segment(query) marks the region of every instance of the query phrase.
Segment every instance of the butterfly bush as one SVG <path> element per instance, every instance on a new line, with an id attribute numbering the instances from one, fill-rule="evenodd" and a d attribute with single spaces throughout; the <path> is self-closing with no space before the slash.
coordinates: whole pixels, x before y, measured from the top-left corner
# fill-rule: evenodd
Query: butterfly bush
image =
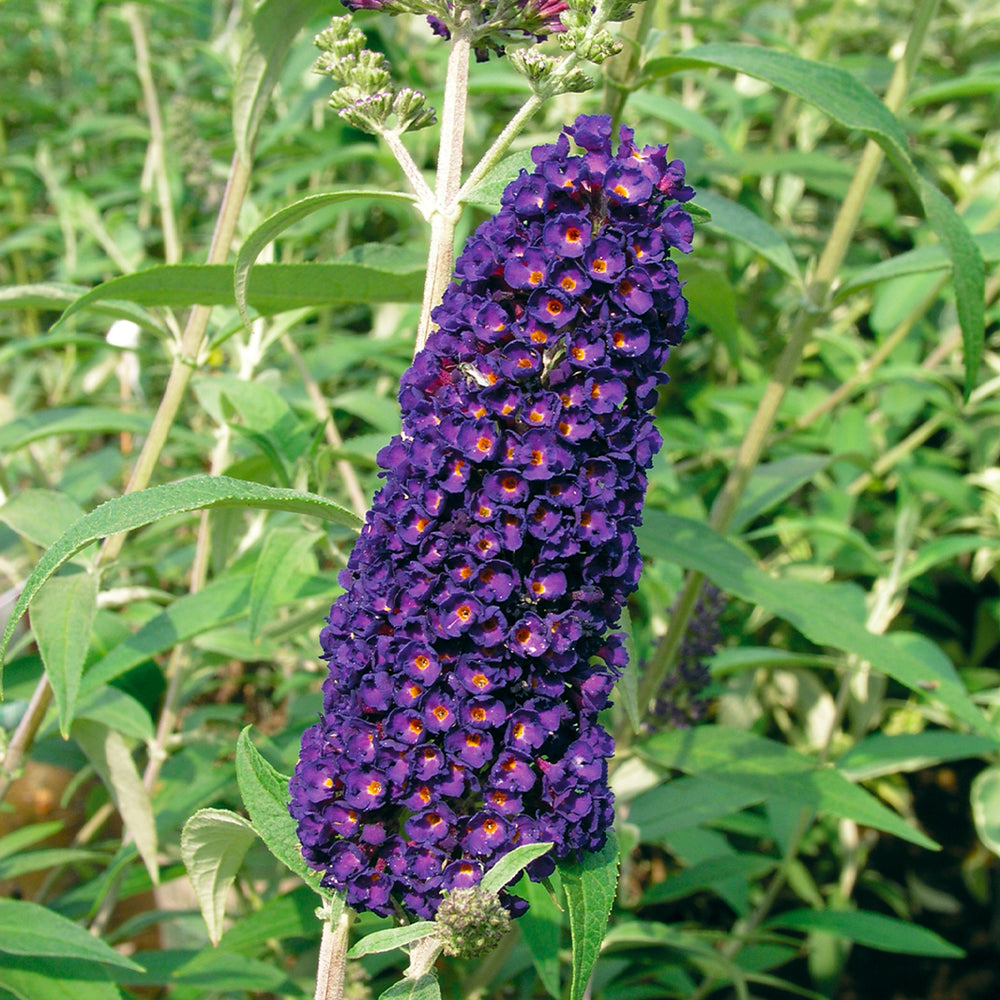
<path id="1" fill-rule="evenodd" d="M 692 198 L 680 160 L 667 160 L 666 146 L 637 146 L 624 126 L 614 153 L 608 116 L 580 116 L 554 143 L 533 149 L 534 171 L 523 170 L 503 193 L 501 210 L 476 230 L 455 265 L 455 279 L 432 316 L 437 327 L 401 381 L 402 431 L 377 456 L 385 478 L 340 581 L 345 591 L 333 606 L 320 640 L 329 667 L 321 719 L 304 734 L 289 804 L 306 859 L 354 907 L 386 915 L 398 904 L 420 917 L 431 917 L 447 892 L 476 885 L 490 865 L 519 844 L 552 842 L 554 848 L 528 869 L 535 880 L 551 873 L 555 860 L 601 849 L 614 819 L 606 767 L 614 742 L 597 720 L 627 659 L 622 634 L 613 631 L 627 596 L 637 587 L 641 564 L 636 539 L 649 466 L 662 442 L 651 417 L 669 350 L 684 334 L 687 311 L 671 250 L 688 252 L 694 229 L 680 203 Z M 527 904 L 504 895 L 505 906 L 517 916 Z"/>

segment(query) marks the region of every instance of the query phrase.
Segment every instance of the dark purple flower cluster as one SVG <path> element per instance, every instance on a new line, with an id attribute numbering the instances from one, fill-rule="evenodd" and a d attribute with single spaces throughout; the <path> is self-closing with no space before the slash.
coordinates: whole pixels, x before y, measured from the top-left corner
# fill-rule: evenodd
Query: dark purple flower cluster
<path id="1" fill-rule="evenodd" d="M 709 702 L 704 693 L 710 682 L 707 660 L 715 654 L 721 644 L 722 636 L 719 619 L 725 609 L 727 602 L 725 594 L 714 585 L 706 583 L 702 588 L 680 645 L 675 666 L 662 685 L 653 706 L 653 714 L 674 728 L 688 728 L 703 720 L 709 708 Z"/>
<path id="2" fill-rule="evenodd" d="M 306 732 L 290 793 L 304 856 L 351 905 L 386 915 L 396 902 L 423 918 L 434 914 L 444 891 L 475 885 L 490 865 L 517 845 L 551 841 L 555 847 L 528 870 L 535 879 L 550 873 L 554 859 L 602 848 L 614 817 L 606 767 L 614 743 L 597 719 L 626 660 L 621 633 L 609 633 L 640 576 L 637 539 L 648 469 L 661 442 L 650 415 L 669 348 L 683 336 L 687 309 L 670 249 L 689 250 L 693 224 L 676 202 L 691 198 L 681 161 L 668 161 L 665 146 L 638 147 L 626 127 L 613 154 L 608 116 L 580 116 L 555 143 L 532 151 L 536 167 L 507 186 L 499 213 L 478 228 L 456 263 L 456 277 L 433 316 L 438 327 L 401 381 L 402 432 L 378 454 L 386 477 L 341 579 L 346 592 L 333 605 L 320 641 L 330 665 L 321 721 Z M 505 900 L 515 914 L 521 901 Z"/>

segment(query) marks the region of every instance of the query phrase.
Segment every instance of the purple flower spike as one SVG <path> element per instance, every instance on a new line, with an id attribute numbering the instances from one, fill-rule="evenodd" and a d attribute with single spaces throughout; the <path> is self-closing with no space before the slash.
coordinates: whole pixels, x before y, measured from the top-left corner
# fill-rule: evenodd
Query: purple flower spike
<path id="1" fill-rule="evenodd" d="M 557 860 L 602 848 L 614 813 L 606 773 L 613 742 L 598 721 L 627 658 L 617 624 L 625 599 L 637 586 L 640 564 L 636 540 L 648 467 L 660 442 L 651 416 L 669 347 L 682 339 L 687 308 L 672 254 L 689 250 L 692 235 L 682 163 L 666 160 L 666 147 L 637 147 L 628 128 L 613 151 L 608 116 L 580 116 L 554 144 L 533 149 L 534 171 L 524 171 L 504 192 L 501 210 L 471 236 L 433 319 L 437 327 L 401 382 L 402 431 L 377 456 L 385 478 L 340 581 L 345 591 L 333 605 L 320 639 L 329 666 L 322 718 L 306 732 L 289 792 L 304 857 L 354 907 L 384 915 L 399 905 L 422 918 L 434 916 L 446 892 L 473 887 L 499 858 L 518 845 L 552 840 L 553 850 L 528 868 L 530 878 L 545 878 Z M 560 3 L 534 0 L 540 16 Z M 524 902 L 501 897 L 514 917 Z"/>

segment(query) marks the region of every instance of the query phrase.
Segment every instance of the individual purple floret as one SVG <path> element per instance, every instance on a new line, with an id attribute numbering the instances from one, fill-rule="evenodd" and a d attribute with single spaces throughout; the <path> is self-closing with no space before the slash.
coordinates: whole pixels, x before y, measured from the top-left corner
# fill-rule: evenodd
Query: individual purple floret
<path id="1" fill-rule="evenodd" d="M 321 720 L 307 731 L 291 786 L 291 806 L 306 860 L 354 907 L 388 915 L 396 904 L 425 919 L 435 913 L 445 891 L 474 886 L 490 866 L 517 845 L 551 841 L 554 848 L 528 869 L 534 879 L 549 874 L 556 859 L 601 849 L 614 819 L 606 769 L 614 742 L 597 720 L 626 661 L 622 634 L 614 632 L 624 600 L 637 586 L 641 564 L 636 539 L 649 467 L 661 441 L 649 412 L 666 377 L 661 366 L 685 330 L 687 309 L 670 249 L 689 248 L 690 228 L 676 202 L 691 198 L 680 161 L 668 161 L 665 146 L 638 147 L 627 127 L 613 153 L 608 116 L 580 116 L 555 143 L 533 149 L 534 172 L 522 171 L 503 194 L 501 211 L 473 233 L 456 265 L 456 276 L 433 315 L 437 327 L 401 381 L 402 432 L 378 454 L 385 478 L 340 581 L 346 592 L 334 603 L 320 641 L 329 666 Z M 514 916 L 526 907 L 520 899 L 504 898 Z"/>

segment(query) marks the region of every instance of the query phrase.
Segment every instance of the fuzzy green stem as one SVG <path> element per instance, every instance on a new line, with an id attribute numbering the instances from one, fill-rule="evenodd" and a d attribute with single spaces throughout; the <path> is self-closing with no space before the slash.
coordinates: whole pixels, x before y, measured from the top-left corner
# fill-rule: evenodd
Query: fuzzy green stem
<path id="1" fill-rule="evenodd" d="M 351 916 L 350 912 L 345 910 L 339 917 L 334 927 L 329 920 L 324 921 L 319 957 L 317 979 L 314 1000 L 343 1000 L 347 947 Z"/>
<path id="2" fill-rule="evenodd" d="M 454 231 L 460 212 L 458 197 L 460 191 L 464 138 L 464 128 L 468 91 L 468 75 L 471 46 L 469 33 L 464 26 L 454 33 L 448 62 L 441 119 L 441 135 L 434 195 L 435 205 L 431 220 L 431 233 L 423 300 L 414 354 L 423 348 L 431 329 L 431 312 L 439 302 L 450 280 L 453 262 Z"/>
<path id="3" fill-rule="evenodd" d="M 460 190 L 458 196 L 460 200 L 467 196 L 503 158 L 513 141 L 522 130 L 527 122 L 544 103 L 544 98 L 533 93 L 510 120 L 473 170 Z"/>
<path id="4" fill-rule="evenodd" d="M 884 154 L 877 142 L 869 139 L 807 290 L 807 302 L 799 311 L 786 344 L 738 450 L 727 479 L 712 507 L 708 524 L 717 532 L 725 533 L 731 524 L 751 476 L 758 465 L 784 399 L 815 329 L 829 308 L 829 294 L 855 233 L 865 201 L 873 185 Z M 673 667 L 703 580 L 703 574 L 691 572 L 687 576 L 667 630 L 649 661 L 641 690 L 655 693 Z M 904 55 L 897 64 L 885 98 L 885 104 L 892 112 L 899 109 L 916 65 L 938 0 L 923 0 L 916 13 Z M 648 712 L 649 702 L 640 702 L 640 709 Z"/>

